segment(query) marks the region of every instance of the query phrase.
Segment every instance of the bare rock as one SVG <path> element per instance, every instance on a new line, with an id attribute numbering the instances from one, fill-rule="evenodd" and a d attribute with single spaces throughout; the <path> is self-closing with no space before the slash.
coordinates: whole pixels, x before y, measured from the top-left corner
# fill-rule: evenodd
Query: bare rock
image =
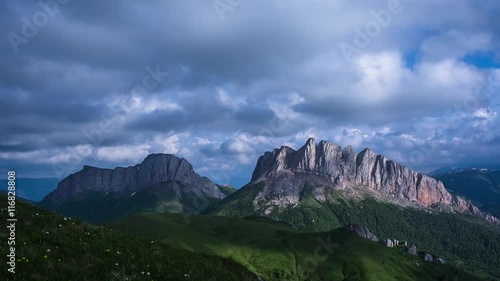
<path id="1" fill-rule="evenodd" d="M 392 247 L 396 246 L 394 241 L 391 239 L 385 239 L 384 238 L 383 243 L 386 247 Z"/>
<path id="2" fill-rule="evenodd" d="M 430 254 L 425 254 L 424 259 L 425 261 L 429 262 L 433 262 L 434 259 L 432 255 Z"/>
<path id="3" fill-rule="evenodd" d="M 445 188 L 442 182 L 426 175 L 417 172 L 375 153 L 367 148 L 357 154 L 350 146 L 343 149 L 339 146 L 326 141 L 321 141 L 317 144 L 314 138 L 310 138 L 298 151 L 286 146 L 265 153 L 259 157 L 252 176 L 254 182 L 265 180 L 265 187 L 258 197 L 264 198 L 274 206 L 285 206 L 289 203 L 276 197 L 276 194 L 291 196 L 294 200 L 290 200 L 290 204 L 296 204 L 302 193 L 305 182 L 324 183 L 322 188 L 328 187 L 344 189 L 350 186 L 363 186 L 381 194 L 393 197 L 399 200 L 405 200 L 426 207 L 443 206 L 462 213 L 469 213 L 481 216 L 489 221 L 500 223 L 498 219 L 482 212 L 470 202 L 461 197 L 450 194 Z M 280 178 L 285 181 L 279 182 L 275 178 Z M 260 205 L 257 199 L 253 205 Z M 321 194 L 325 192 L 317 192 Z"/>
<path id="4" fill-rule="evenodd" d="M 412 245 L 408 247 L 407 248 L 408 252 L 410 255 L 417 256 L 418 252 L 417 254 L 417 249 L 416 245 Z"/>
<path id="5" fill-rule="evenodd" d="M 359 225 L 349 225 L 344 228 L 350 231 L 355 232 L 358 236 L 369 239 L 373 241 L 378 242 L 379 240 L 376 235 L 372 233 L 369 229 L 363 226 Z"/>
<path id="6" fill-rule="evenodd" d="M 86 191 L 109 192 L 132 192 L 142 190 L 153 186 L 159 183 L 169 181 L 174 181 L 180 183 L 183 187 L 182 193 L 201 195 L 207 197 L 221 199 L 225 196 L 214 183 L 207 178 L 199 175 L 194 171 L 192 166 L 187 160 L 179 158 L 170 154 L 151 154 L 144 159 L 142 163 L 125 168 L 120 166 L 114 169 L 104 169 L 85 165 L 81 171 L 70 175 L 61 181 L 58 185 L 55 191 L 49 194 L 43 199 L 44 201 L 63 202 L 71 199 Z"/>

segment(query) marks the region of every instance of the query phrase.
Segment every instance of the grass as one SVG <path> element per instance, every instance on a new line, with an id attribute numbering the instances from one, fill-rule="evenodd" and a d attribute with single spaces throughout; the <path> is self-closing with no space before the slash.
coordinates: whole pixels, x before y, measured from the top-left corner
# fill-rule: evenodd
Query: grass
<path id="1" fill-rule="evenodd" d="M 135 235 L 117 232 L 101 226 L 94 226 L 65 217 L 58 216 L 29 204 L 18 201 L 16 207 L 18 221 L 16 231 L 16 274 L 7 272 L 7 264 L 3 261 L 1 267 L 0 280 L 128 280 L 256 280 L 255 275 L 242 265 L 229 258 L 223 258 L 185 250 L 173 246 L 169 243 Z M 8 254 L 6 238 L 8 234 L 5 227 L 0 230 L 1 245 L 0 250 L 3 256 Z M 5 207 L 7 200 L 4 195 L 0 195 L 1 209 L 0 220 L 6 221 L 7 215 Z"/>
<path id="2" fill-rule="evenodd" d="M 327 200 L 320 202 L 314 199 L 309 190 L 310 186 L 306 185 L 299 204 L 295 207 L 286 207 L 269 215 L 274 219 L 288 223 L 298 230 L 307 231 L 328 231 L 349 224 L 359 224 L 367 227 L 381 238 L 391 238 L 414 243 L 421 249 L 440 256 L 462 269 L 491 280 L 500 280 L 500 228 L 477 217 L 457 214 L 429 212 L 412 208 L 405 208 L 392 204 L 380 202 L 370 197 L 362 199 L 344 199 L 342 192 L 333 191 L 327 195 Z M 233 195 L 225 199 L 208 210 L 206 214 L 242 217 L 252 214 L 265 215 L 260 211 L 255 211 L 252 202 L 255 194 L 262 189 L 262 183 L 246 186 Z M 249 202 L 244 204 L 240 202 Z"/>
<path id="3" fill-rule="evenodd" d="M 44 200 L 39 203 L 40 207 L 62 214 L 73 217 L 92 223 L 100 223 L 117 219 L 134 213 L 147 212 L 169 213 L 200 212 L 199 206 L 193 206 L 193 194 L 188 192 L 182 192 L 185 188 L 181 182 L 177 181 L 167 181 L 159 183 L 153 187 L 134 192 L 109 192 L 105 193 L 94 191 L 86 191 L 71 199 L 62 203 L 54 202 L 48 199 Z M 207 202 L 207 207 L 218 199 L 206 198 Z M 175 193 L 174 188 L 180 188 L 181 200 Z"/>
<path id="4" fill-rule="evenodd" d="M 16 241 L 16 274 L 7 273 L 6 263 L 2 264 L 1 280 L 258 280 L 257 275 L 267 280 L 452 280 L 481 280 L 450 266 L 427 263 L 418 257 L 409 256 L 403 249 L 390 249 L 342 229 L 320 233 L 308 233 L 297 231 L 289 225 L 266 218 L 253 216 L 242 219 L 237 218 L 172 214 L 139 214 L 102 226 L 96 226 L 53 214 L 32 205 L 18 201 L 16 210 L 18 221 Z M 0 219 L 5 221 L 7 217 L 5 205 L 1 207 Z M 8 234 L 2 228 L 0 236 L 4 242 Z M 7 254 L 7 244 L 2 242 L 0 250 Z M 5 195 L 0 195 L 0 202 L 7 202 Z"/>
<path id="5" fill-rule="evenodd" d="M 156 239 L 192 251 L 228 258 L 232 258 L 266 280 L 378 280 L 427 280 L 482 280 L 451 266 L 425 262 L 422 258 L 408 255 L 404 248 L 387 248 L 380 244 L 357 236 L 353 233 L 343 229 L 319 233 L 307 233 L 296 231 L 287 224 L 275 223 L 270 219 L 254 217 L 243 219 L 207 216 L 190 216 L 188 224 L 181 215 L 171 214 L 139 214 L 117 221 L 107 225 L 116 230 Z"/>
<path id="6" fill-rule="evenodd" d="M 218 189 L 224 194 L 227 196 L 228 196 L 237 191 L 238 190 L 234 187 L 229 185 L 217 185 Z"/>

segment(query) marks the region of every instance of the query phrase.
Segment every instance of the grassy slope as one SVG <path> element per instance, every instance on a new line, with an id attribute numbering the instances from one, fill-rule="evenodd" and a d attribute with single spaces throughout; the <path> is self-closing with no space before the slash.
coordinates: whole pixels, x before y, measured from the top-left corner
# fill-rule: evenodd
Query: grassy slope
<path id="1" fill-rule="evenodd" d="M 100 223 L 106 221 L 113 220 L 126 215 L 138 212 L 158 210 L 159 212 L 163 211 L 172 212 L 178 212 L 182 211 L 182 207 L 172 191 L 168 190 L 164 190 L 159 194 L 153 194 L 146 191 L 138 193 L 134 195 L 122 193 L 110 193 L 106 194 L 99 192 L 86 192 L 73 199 L 63 203 L 55 205 L 50 202 L 42 201 L 39 205 L 43 208 L 55 211 L 55 212 L 93 223 Z"/>
<path id="2" fill-rule="evenodd" d="M 238 190 L 234 187 L 229 185 L 219 185 L 217 184 L 218 189 L 224 194 L 227 196 L 228 196 L 237 191 Z"/>
<path id="3" fill-rule="evenodd" d="M 166 181 L 158 184 L 150 188 L 135 192 L 110 192 L 106 193 L 91 191 L 85 192 L 72 199 L 61 204 L 46 200 L 40 201 L 39 206 L 52 211 L 93 223 L 101 223 L 117 219 L 131 214 L 143 212 L 174 213 L 180 213 L 187 212 L 194 213 L 202 211 L 193 206 L 192 201 L 191 194 L 182 194 L 183 201 L 178 199 L 172 187 L 174 184 L 184 188 L 181 182 Z M 207 198 L 208 205 L 212 204 L 219 199 Z"/>
<path id="4" fill-rule="evenodd" d="M 7 272 L 7 264 L 3 261 L 0 267 L 0 280 L 185 280 L 255 280 L 255 275 L 239 264 L 232 260 L 174 248 L 166 243 L 154 240 L 116 232 L 99 226 L 93 226 L 70 219 L 58 216 L 28 204 L 17 201 L 16 257 L 17 262 L 15 275 Z M 8 254 L 6 238 L 8 234 L 5 227 L 1 227 L 0 234 L 1 242 L 0 251 L 3 257 Z M 0 220 L 5 222 L 7 218 L 6 206 L 7 198 L 2 194 L 0 198 L 1 205 Z"/>
<path id="5" fill-rule="evenodd" d="M 227 217 L 191 216 L 187 219 L 177 214 L 140 214 L 114 222 L 109 225 L 116 230 L 142 235 L 190 250 L 232 258 L 267 280 L 387 280 L 427 280 L 478 280 L 478 279 L 447 265 L 426 263 L 419 257 L 409 256 L 404 249 L 397 248 L 387 248 L 378 243 L 358 237 L 354 234 L 342 229 L 321 233 L 309 233 L 299 232 L 282 223 L 273 223 L 270 219 L 258 218 L 237 219 Z M 337 244 L 339 246 L 322 248 L 318 238 L 330 245 Z"/>
<path id="6" fill-rule="evenodd" d="M 349 224 L 359 224 L 364 225 L 382 238 L 390 238 L 409 241 L 416 244 L 420 248 L 443 257 L 466 270 L 470 271 L 482 276 L 495 276 L 500 279 L 500 228 L 492 225 L 474 217 L 443 213 L 436 214 L 409 208 L 402 208 L 395 205 L 383 203 L 370 199 L 355 202 L 351 199 L 345 198 L 339 193 L 332 193 L 327 202 L 319 202 L 305 193 L 298 208 L 289 208 L 280 213 L 275 212 L 270 215 L 275 219 L 291 223 L 296 229 L 306 230 L 325 231 L 333 229 Z M 208 213 L 218 215 L 241 217 L 254 213 L 252 202 L 254 195 L 263 187 L 259 184 L 241 189 L 233 195 L 225 199 L 210 209 Z"/>
<path id="7" fill-rule="evenodd" d="M 222 216 L 238 217 L 242 218 L 243 217 L 254 215 L 255 214 L 254 210 L 253 201 L 257 194 L 261 191 L 264 186 L 264 182 L 260 182 L 254 185 L 247 185 L 239 189 L 231 195 L 227 197 L 215 204 L 209 208 L 203 213 L 208 214 L 214 214 Z"/>

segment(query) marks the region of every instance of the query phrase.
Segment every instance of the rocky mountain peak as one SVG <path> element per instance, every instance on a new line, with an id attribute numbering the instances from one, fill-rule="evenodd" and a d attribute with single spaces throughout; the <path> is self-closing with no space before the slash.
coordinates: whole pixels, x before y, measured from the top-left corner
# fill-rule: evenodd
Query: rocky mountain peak
<path id="1" fill-rule="evenodd" d="M 460 197 L 452 195 L 446 190 L 442 182 L 423 174 L 414 171 L 366 148 L 357 154 L 351 146 L 343 148 L 327 141 L 321 141 L 317 144 L 314 138 L 309 138 L 305 144 L 298 151 L 288 147 L 282 147 L 266 153 L 259 158 L 252 177 L 252 181 L 265 180 L 266 186 L 258 198 L 272 197 L 276 194 L 280 194 L 280 198 L 274 198 L 270 201 L 278 205 L 297 203 L 308 175 L 316 178 L 321 178 L 333 188 L 345 189 L 350 186 L 364 186 L 370 190 L 397 199 L 416 203 L 426 207 L 441 205 L 449 206 L 458 211 L 476 214 L 482 214 L 472 203 Z M 283 186 L 289 190 L 287 196 L 283 196 Z M 317 194 L 324 194 L 324 191 L 318 191 Z M 320 200 L 325 195 L 318 195 Z M 286 198 L 287 202 L 280 202 Z M 279 191 L 275 190 L 279 186 Z"/>
<path id="2" fill-rule="evenodd" d="M 104 169 L 85 165 L 82 170 L 70 175 L 61 181 L 55 191 L 46 196 L 44 200 L 58 201 L 62 202 L 73 198 L 79 194 L 87 191 L 108 192 L 132 192 L 142 190 L 153 186 L 162 182 L 174 181 L 179 182 L 187 189 L 182 192 L 198 194 L 203 194 L 207 196 L 220 199 L 226 196 L 218 189 L 216 185 L 207 178 L 202 177 L 195 172 L 192 165 L 184 158 L 179 158 L 171 154 L 150 154 L 141 163 L 134 166 L 124 167 L 117 167 L 113 169 Z"/>

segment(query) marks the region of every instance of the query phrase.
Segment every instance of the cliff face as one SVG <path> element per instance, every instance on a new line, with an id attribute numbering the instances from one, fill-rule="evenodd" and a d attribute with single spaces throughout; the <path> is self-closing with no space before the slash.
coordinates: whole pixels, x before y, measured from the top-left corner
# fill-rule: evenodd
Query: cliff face
<path id="1" fill-rule="evenodd" d="M 215 184 L 211 182 L 208 178 L 202 177 L 195 172 L 192 166 L 188 161 L 169 154 L 151 154 L 145 158 L 143 162 L 137 165 L 125 168 L 119 167 L 112 169 L 104 169 L 88 166 L 84 166 L 83 170 L 69 176 L 61 181 L 58 185 L 56 190 L 43 199 L 58 202 L 63 202 L 73 198 L 79 194 L 86 191 L 111 192 L 131 192 L 143 190 L 153 186 L 161 182 L 172 181 L 180 182 L 184 188 L 183 192 L 201 195 L 208 197 L 220 199 L 226 197 Z"/>
<path id="2" fill-rule="evenodd" d="M 266 153 L 259 158 L 252 177 L 252 181 L 266 180 L 266 188 L 257 196 L 257 200 L 264 198 L 270 198 L 274 205 L 284 205 L 297 203 L 300 196 L 301 188 L 308 175 L 326 180 L 332 186 L 343 189 L 348 186 L 361 185 L 374 191 L 400 199 L 411 201 L 426 207 L 437 205 L 447 205 L 460 212 L 468 212 L 482 215 L 488 219 L 494 221 L 493 217 L 483 214 L 473 205 L 468 201 L 460 197 L 452 195 L 446 190 L 442 182 L 423 174 L 416 172 L 368 149 L 363 150 L 357 155 L 350 146 L 343 149 L 339 146 L 325 141 L 317 143 L 311 137 L 306 144 L 297 151 L 288 147 L 282 147 Z M 321 198 L 324 191 L 316 190 L 317 197 Z M 281 184 L 277 181 L 279 177 Z"/>

